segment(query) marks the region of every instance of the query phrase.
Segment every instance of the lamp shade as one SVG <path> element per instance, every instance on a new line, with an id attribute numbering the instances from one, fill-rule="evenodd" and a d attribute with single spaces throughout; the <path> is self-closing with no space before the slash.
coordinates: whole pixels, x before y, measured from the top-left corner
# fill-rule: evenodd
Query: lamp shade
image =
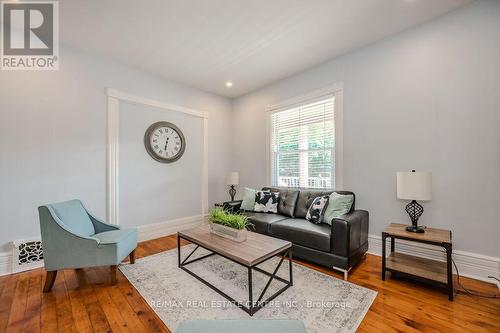
<path id="1" fill-rule="evenodd" d="M 239 183 L 239 173 L 237 172 L 231 172 L 226 175 L 226 185 L 238 185 Z"/>
<path id="2" fill-rule="evenodd" d="M 405 200 L 417 200 L 424 201 L 432 199 L 432 174 L 429 172 L 417 172 L 414 171 L 410 172 L 397 172 L 397 198 Z"/>

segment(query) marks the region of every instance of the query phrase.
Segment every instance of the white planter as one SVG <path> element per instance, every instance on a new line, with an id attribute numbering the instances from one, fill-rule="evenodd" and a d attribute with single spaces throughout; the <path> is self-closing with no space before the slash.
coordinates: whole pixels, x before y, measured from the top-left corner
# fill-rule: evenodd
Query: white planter
<path id="1" fill-rule="evenodd" d="M 242 242 L 246 240 L 247 236 L 247 230 L 245 229 L 236 229 L 215 223 L 210 223 L 210 227 L 211 233 L 227 238 L 233 240 L 237 242 Z"/>

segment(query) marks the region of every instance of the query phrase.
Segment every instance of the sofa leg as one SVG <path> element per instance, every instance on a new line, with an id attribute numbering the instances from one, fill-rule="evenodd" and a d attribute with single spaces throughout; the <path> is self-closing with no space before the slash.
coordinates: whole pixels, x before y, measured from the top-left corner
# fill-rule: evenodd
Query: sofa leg
<path id="1" fill-rule="evenodd" d="M 53 286 L 57 275 L 57 271 L 47 271 L 43 292 L 50 292 Z"/>
<path id="2" fill-rule="evenodd" d="M 112 285 L 116 285 L 117 283 L 117 265 L 112 265 L 110 268 L 111 279 L 111 283 Z"/>
<path id="3" fill-rule="evenodd" d="M 351 269 L 347 269 L 347 270 L 333 266 L 333 270 L 336 270 L 342 272 L 344 276 L 344 280 L 348 280 L 348 273 L 350 270 Z"/>
<path id="4" fill-rule="evenodd" d="M 135 249 L 129 254 L 130 262 L 131 264 L 135 264 Z"/>

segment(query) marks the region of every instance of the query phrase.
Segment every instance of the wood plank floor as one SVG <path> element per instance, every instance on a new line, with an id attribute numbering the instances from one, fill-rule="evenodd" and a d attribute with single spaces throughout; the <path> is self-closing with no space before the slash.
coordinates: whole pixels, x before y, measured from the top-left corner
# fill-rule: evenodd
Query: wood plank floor
<path id="1" fill-rule="evenodd" d="M 69 270 L 59 272 L 52 293 L 41 293 L 46 272 L 42 269 L 0 277 L 0 332 L 169 332 L 168 329 L 124 276 L 120 272 L 117 286 L 110 286 L 109 268 L 96 268 L 95 269 Z M 500 332 L 500 300 L 475 297 L 459 293 L 453 302 L 448 301 L 446 292 L 440 289 L 404 280 L 388 278 L 385 282 L 380 280 L 380 257 L 367 255 L 366 259 L 353 269 L 349 278 L 350 282 L 378 291 L 378 295 L 357 332 Z M 176 236 L 170 236 L 141 243 L 136 251 L 139 258 L 174 248 L 176 247 Z M 468 288 L 476 292 L 499 295 L 498 290 L 494 285 L 463 278 L 462 283 Z M 329 269 L 298 261 L 297 262 L 331 275 L 341 278 L 341 275 Z"/>

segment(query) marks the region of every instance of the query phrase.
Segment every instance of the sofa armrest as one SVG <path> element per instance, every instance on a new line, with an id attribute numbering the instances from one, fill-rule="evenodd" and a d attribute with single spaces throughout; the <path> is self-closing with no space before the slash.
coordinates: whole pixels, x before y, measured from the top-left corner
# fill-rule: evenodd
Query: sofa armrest
<path id="1" fill-rule="evenodd" d="M 364 210 L 355 210 L 339 218 L 332 219 L 331 228 L 331 252 L 336 255 L 343 256 L 348 258 L 357 253 L 358 249 L 368 241 L 369 213 Z"/>

